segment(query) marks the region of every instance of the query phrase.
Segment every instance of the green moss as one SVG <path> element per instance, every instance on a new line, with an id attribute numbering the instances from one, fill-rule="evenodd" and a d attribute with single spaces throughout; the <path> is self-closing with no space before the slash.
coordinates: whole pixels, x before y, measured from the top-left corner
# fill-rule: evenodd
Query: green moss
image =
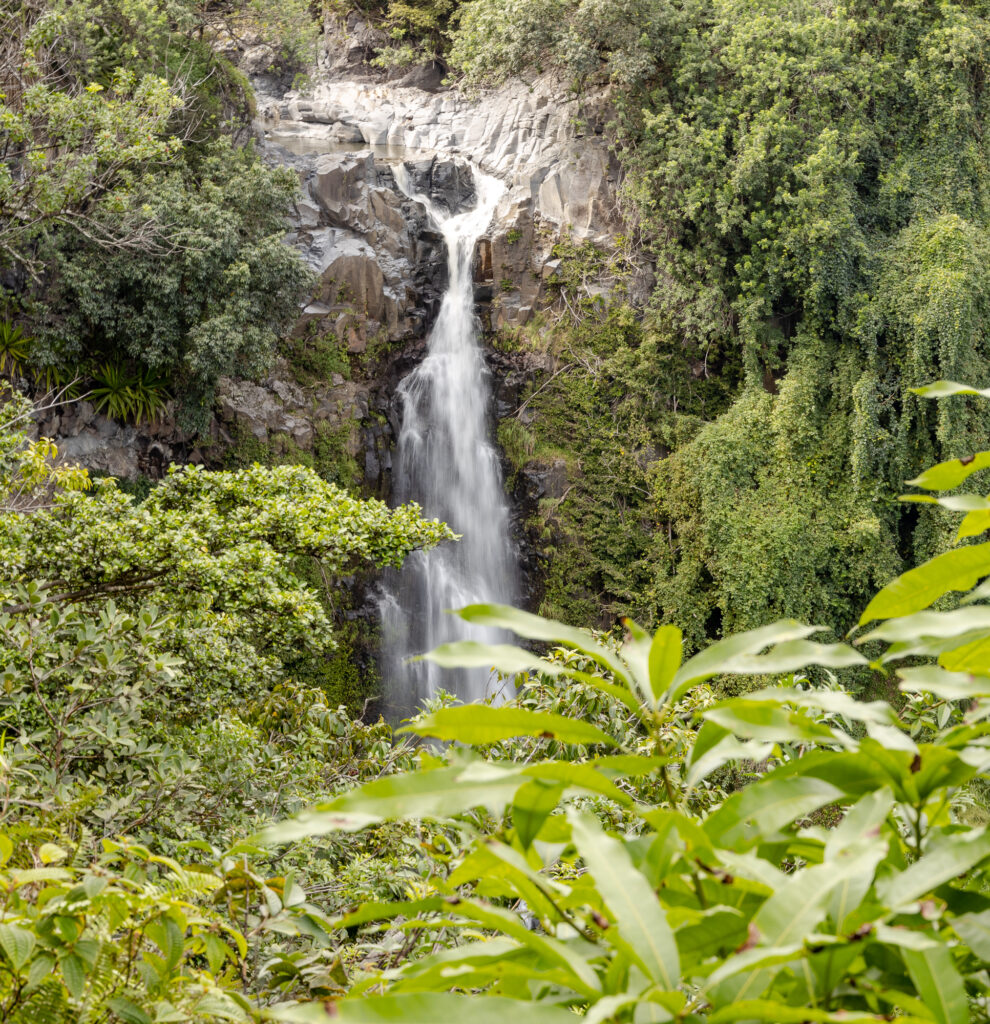
<path id="1" fill-rule="evenodd" d="M 515 474 L 529 462 L 533 455 L 535 448 L 535 439 L 523 423 L 516 418 L 508 418 L 500 422 L 497 429 L 497 441 L 514 471 L 513 479 L 508 482 L 510 487 L 514 485 Z"/>
<path id="2" fill-rule="evenodd" d="M 349 380 L 351 373 L 351 367 L 344 344 L 332 333 L 320 334 L 311 323 L 300 337 L 284 339 L 282 349 L 297 382 L 304 386 L 328 383 L 336 373 Z"/>
<path id="3" fill-rule="evenodd" d="M 267 466 L 282 465 L 303 465 L 313 469 L 325 479 L 353 490 L 361 483 L 361 472 L 356 460 L 347 449 L 347 443 L 356 425 L 349 422 L 335 428 L 325 420 L 315 423 L 312 450 L 303 449 L 289 434 L 273 433 L 267 441 L 260 440 L 239 424 L 233 428 L 234 443 L 223 452 L 222 461 L 225 468 L 240 468 L 256 463 Z"/>
<path id="4" fill-rule="evenodd" d="M 346 423 L 336 429 L 324 420 L 316 424 L 313 450 L 314 468 L 323 478 L 352 489 L 358 486 L 361 481 L 361 470 L 354 456 L 348 451 L 347 444 L 352 432 L 356 428 L 356 424 Z"/>
<path id="5" fill-rule="evenodd" d="M 299 657 L 286 667 L 290 677 L 304 686 L 316 688 L 324 694 L 329 706 L 345 705 L 351 714 L 357 716 L 363 713 L 366 701 L 380 695 L 381 682 L 375 663 L 379 642 L 377 626 L 371 627 L 367 620 L 355 620 L 347 615 L 354 610 L 354 591 L 336 589 L 332 601 L 326 590 L 326 585 L 317 565 L 311 559 L 299 559 L 294 571 L 317 592 L 332 619 L 336 647 L 330 654 L 301 651 Z"/>
<path id="6" fill-rule="evenodd" d="M 134 497 L 137 503 L 141 503 L 146 499 L 158 482 L 143 474 L 133 479 L 118 477 L 113 477 L 119 490 Z M 90 476 L 93 480 L 111 476 L 112 475 L 99 472 L 91 472 Z"/>

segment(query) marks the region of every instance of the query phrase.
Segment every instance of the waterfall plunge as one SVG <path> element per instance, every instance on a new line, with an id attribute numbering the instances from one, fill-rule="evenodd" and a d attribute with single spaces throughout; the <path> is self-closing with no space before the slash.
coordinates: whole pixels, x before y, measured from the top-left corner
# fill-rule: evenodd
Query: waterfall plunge
<path id="1" fill-rule="evenodd" d="M 487 227 L 504 190 L 502 183 L 472 168 L 478 196 L 474 208 L 451 216 L 424 195 L 414 193 L 407 170 L 401 164 L 394 167 L 397 184 L 404 193 L 425 206 L 446 242 L 449 282 L 437 320 L 428 339 L 428 357 L 401 382 L 402 420 L 394 469 L 394 488 L 397 501 L 418 501 L 427 516 L 445 520 L 463 539 L 411 555 L 400 572 L 393 574 L 381 603 L 384 649 L 385 696 L 391 716 L 406 717 L 440 687 L 466 701 L 488 697 L 491 683 L 487 669 L 446 671 L 427 661 L 404 664 L 405 657 L 430 650 L 441 643 L 470 638 L 491 641 L 503 639 L 500 634 L 470 626 L 446 611 L 479 601 L 510 603 L 516 598 L 516 568 L 508 533 L 508 514 L 497 453 L 488 438 L 489 377 L 479 345 L 479 324 L 475 315 L 472 264 L 475 243 Z"/>

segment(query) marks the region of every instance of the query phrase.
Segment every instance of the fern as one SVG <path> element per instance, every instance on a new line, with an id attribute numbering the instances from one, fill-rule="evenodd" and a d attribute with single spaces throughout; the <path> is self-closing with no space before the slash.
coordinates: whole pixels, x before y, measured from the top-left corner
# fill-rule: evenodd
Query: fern
<path id="1" fill-rule="evenodd" d="M 26 999 L 15 1008 L 13 1015 L 6 1018 L 9 1024 L 76 1024 L 76 1013 L 67 1001 L 64 989 L 52 976 L 44 980 Z"/>

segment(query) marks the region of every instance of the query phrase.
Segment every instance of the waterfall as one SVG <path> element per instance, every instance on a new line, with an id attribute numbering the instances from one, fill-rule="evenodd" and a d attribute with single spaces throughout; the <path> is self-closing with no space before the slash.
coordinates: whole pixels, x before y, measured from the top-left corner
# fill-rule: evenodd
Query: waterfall
<path id="1" fill-rule="evenodd" d="M 426 516 L 445 520 L 463 539 L 428 552 L 414 552 L 399 572 L 390 575 L 381 604 L 385 697 L 391 716 L 404 718 L 415 711 L 422 700 L 442 688 L 468 702 L 489 696 L 492 684 L 488 670 L 443 670 L 428 661 L 405 663 L 406 657 L 427 651 L 441 643 L 470 638 L 495 642 L 503 637 L 467 624 L 446 612 L 478 601 L 510 603 L 516 598 L 516 566 L 509 540 L 508 515 L 497 452 L 489 440 L 489 377 L 479 344 L 479 324 L 475 314 L 472 266 L 475 243 L 489 224 L 505 186 L 473 167 L 477 196 L 473 209 L 450 215 L 427 196 L 414 193 L 407 170 L 401 164 L 394 167 L 397 184 L 406 195 L 424 205 L 446 242 L 449 281 L 436 322 L 428 338 L 426 358 L 398 387 L 403 413 L 393 471 L 395 499 L 420 503 Z"/>

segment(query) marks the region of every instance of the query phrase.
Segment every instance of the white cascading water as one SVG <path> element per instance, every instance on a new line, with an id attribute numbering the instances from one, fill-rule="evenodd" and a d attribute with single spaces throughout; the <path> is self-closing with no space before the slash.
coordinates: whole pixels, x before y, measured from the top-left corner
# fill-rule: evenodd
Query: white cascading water
<path id="1" fill-rule="evenodd" d="M 488 670 L 444 670 L 427 661 L 407 662 L 409 656 L 429 651 L 439 644 L 469 638 L 492 642 L 504 637 L 472 626 L 446 612 L 476 602 L 512 603 L 516 596 L 516 567 L 509 538 L 508 515 L 497 452 L 489 440 L 489 399 L 488 374 L 479 343 L 479 324 L 475 314 L 472 266 L 475 243 L 488 226 L 505 186 L 500 181 L 473 169 L 477 198 L 474 208 L 452 216 L 414 189 L 403 165 L 394 166 L 397 185 L 406 195 L 425 206 L 446 242 L 449 280 L 435 324 L 429 336 L 426 359 L 401 382 L 402 421 L 393 473 L 396 500 L 419 502 L 426 516 L 446 521 L 463 538 L 428 552 L 415 552 L 389 581 L 381 602 L 385 696 L 390 715 L 403 718 L 416 711 L 423 700 L 442 688 L 466 702 L 489 697 L 492 684 Z"/>

